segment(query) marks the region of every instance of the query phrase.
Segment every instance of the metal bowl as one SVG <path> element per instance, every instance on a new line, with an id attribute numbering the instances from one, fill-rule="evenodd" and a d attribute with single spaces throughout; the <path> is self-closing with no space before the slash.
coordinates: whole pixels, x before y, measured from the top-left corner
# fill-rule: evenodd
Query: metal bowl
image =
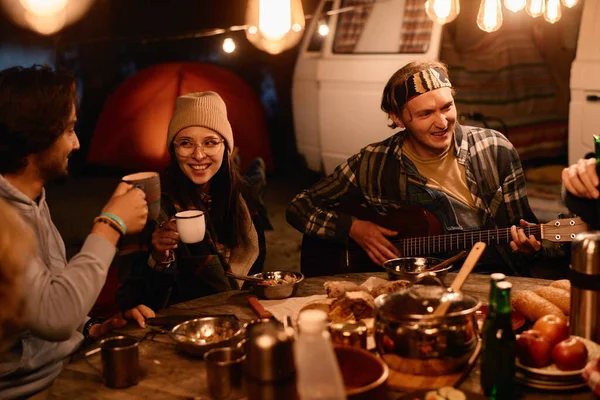
<path id="1" fill-rule="evenodd" d="M 444 261 L 443 259 L 431 257 L 401 257 L 399 258 L 391 259 L 383 263 L 383 267 L 387 272 L 389 280 L 407 280 L 414 283 L 418 275 L 422 273 L 429 272 L 431 268 Z M 443 281 L 447 273 L 453 266 L 453 263 L 440 270 L 435 271 L 438 278 Z"/>
<path id="2" fill-rule="evenodd" d="M 214 317 L 206 317 L 194 319 L 184 322 L 174 327 L 171 331 L 170 336 L 176 342 L 176 346 L 179 350 L 195 356 L 203 356 L 205 352 L 214 348 L 231 346 L 236 337 L 241 334 L 243 329 L 240 322 L 234 318 L 225 316 L 216 316 Z"/>
<path id="3" fill-rule="evenodd" d="M 291 276 L 295 279 L 293 283 L 286 284 L 266 285 L 252 284 L 252 289 L 257 296 L 266 299 L 281 299 L 290 297 L 295 294 L 298 284 L 304 279 L 304 275 L 302 273 L 289 271 L 271 271 L 250 275 L 253 277 L 264 279 L 282 279 L 287 276 Z"/>

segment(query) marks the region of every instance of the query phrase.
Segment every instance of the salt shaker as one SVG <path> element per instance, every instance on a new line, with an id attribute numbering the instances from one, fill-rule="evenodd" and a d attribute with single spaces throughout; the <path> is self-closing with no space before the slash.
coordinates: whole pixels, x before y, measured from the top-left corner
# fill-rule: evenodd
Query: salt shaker
<path id="1" fill-rule="evenodd" d="M 298 396 L 296 386 L 296 372 L 293 349 L 293 333 L 275 321 L 252 324 L 247 327 L 245 348 L 246 354 L 245 376 L 246 376 L 248 399 L 273 400 L 284 399 L 297 400 Z"/>
<path id="2" fill-rule="evenodd" d="M 572 252 L 569 279 L 571 283 L 570 333 L 596 342 L 600 341 L 600 298 L 600 231 L 578 234 L 571 245 Z"/>

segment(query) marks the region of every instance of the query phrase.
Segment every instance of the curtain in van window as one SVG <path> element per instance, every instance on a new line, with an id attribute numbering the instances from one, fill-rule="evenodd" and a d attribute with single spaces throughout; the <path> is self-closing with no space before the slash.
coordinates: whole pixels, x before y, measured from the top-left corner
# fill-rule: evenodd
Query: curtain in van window
<path id="1" fill-rule="evenodd" d="M 425 2 L 422 0 L 405 0 L 405 8 L 398 53 L 426 53 L 429 47 L 433 25 L 433 21 L 426 15 L 425 8 Z"/>
<path id="2" fill-rule="evenodd" d="M 356 9 L 339 14 L 339 16 L 333 48 L 334 53 L 352 53 L 357 43 L 360 38 L 366 22 L 370 16 L 375 0 L 343 0 L 341 8 L 350 7 L 357 7 Z"/>

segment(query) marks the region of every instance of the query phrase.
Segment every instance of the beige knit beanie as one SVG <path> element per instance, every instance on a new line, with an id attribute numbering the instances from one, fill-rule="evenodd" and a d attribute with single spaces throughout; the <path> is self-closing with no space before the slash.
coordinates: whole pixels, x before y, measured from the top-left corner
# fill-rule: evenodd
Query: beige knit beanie
<path id="1" fill-rule="evenodd" d="M 169 148 L 177 134 L 183 129 L 192 126 L 206 127 L 218 133 L 224 138 L 227 143 L 230 154 L 234 147 L 234 140 L 231 126 L 227 118 L 227 112 L 225 103 L 217 93 L 210 91 L 190 93 L 178 97 L 176 101 L 176 108 L 169 125 L 167 140 L 167 147 Z"/>

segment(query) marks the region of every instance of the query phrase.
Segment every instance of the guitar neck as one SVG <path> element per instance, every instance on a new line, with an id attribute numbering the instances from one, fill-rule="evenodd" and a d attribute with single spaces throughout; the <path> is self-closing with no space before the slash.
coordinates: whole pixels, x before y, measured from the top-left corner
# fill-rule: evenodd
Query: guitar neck
<path id="1" fill-rule="evenodd" d="M 472 248 L 475 243 L 479 242 L 483 242 L 489 245 L 495 245 L 508 244 L 513 239 L 509 228 L 500 228 L 500 229 L 466 232 L 433 236 L 409 238 L 398 240 L 393 242 L 400 251 L 403 256 L 407 257 L 422 256 L 428 254 L 456 251 Z M 531 225 L 523 228 L 527 237 L 533 235 L 538 241 L 542 237 L 541 233 L 542 225 Z"/>

